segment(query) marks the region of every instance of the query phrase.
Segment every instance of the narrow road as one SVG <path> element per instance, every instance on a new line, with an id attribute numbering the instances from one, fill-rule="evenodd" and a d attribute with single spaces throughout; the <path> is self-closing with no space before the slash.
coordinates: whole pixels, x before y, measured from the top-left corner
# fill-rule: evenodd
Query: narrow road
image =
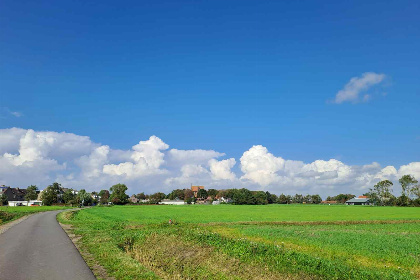
<path id="1" fill-rule="evenodd" d="M 56 215 L 61 211 L 51 211 L 33 215 L 20 223 L 12 227 L 2 234 L 0 234 L 0 280 L 12 279 L 19 280 L 33 279 L 36 280 L 62 279 L 71 280 L 83 280 L 96 279 L 91 271 L 72 242 L 56 220 Z"/>

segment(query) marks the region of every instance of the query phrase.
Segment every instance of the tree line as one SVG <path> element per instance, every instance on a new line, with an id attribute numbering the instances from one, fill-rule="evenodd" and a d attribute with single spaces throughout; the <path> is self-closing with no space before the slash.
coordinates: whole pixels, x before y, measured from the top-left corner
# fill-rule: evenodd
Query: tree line
<path id="1" fill-rule="evenodd" d="M 134 195 L 141 203 L 156 204 L 160 202 L 164 199 L 177 199 L 185 201 L 189 204 L 201 199 L 210 202 L 217 199 L 224 198 L 224 203 L 229 203 L 237 205 L 255 205 L 305 203 L 306 204 L 318 204 L 322 202 L 321 196 L 317 194 L 313 195 L 308 194 L 306 195 L 299 194 L 291 195 L 280 194 L 278 196 L 267 191 L 252 191 L 245 188 L 237 189 L 236 188 L 218 190 L 214 189 L 200 189 L 195 197 L 192 189 L 175 189 L 167 194 L 160 192 L 149 194 L 141 193 Z M 128 187 L 124 184 L 118 184 L 114 185 L 108 190 L 104 189 L 99 192 L 95 192 L 88 193 L 84 188 L 79 191 L 62 188 L 60 184 L 56 182 L 46 187 L 41 194 L 41 199 L 44 205 L 60 204 L 85 205 L 107 204 L 110 203 L 118 205 L 130 204 L 129 197 L 126 193 Z M 388 206 L 420 206 L 420 186 L 415 178 L 410 175 L 404 175 L 399 180 L 402 191 L 401 195 L 397 197 L 392 194 L 393 183 L 388 180 L 383 180 L 374 185 L 369 191 L 363 195 L 368 197 L 375 205 Z M 328 196 L 326 201 L 335 201 L 342 204 L 356 196 L 352 194 L 339 194 L 335 196 Z M 31 185 L 26 190 L 25 198 L 27 201 L 37 199 L 39 191 L 35 185 Z M 6 205 L 8 200 L 3 194 L 0 198 L 1 204 Z"/>

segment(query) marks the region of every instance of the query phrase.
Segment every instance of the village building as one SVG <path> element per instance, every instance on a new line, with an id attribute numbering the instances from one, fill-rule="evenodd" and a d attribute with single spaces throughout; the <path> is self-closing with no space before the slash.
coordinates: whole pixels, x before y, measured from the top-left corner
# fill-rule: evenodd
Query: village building
<path id="1" fill-rule="evenodd" d="M 13 188 L 7 187 L 6 189 L 1 192 L 6 196 L 8 202 L 8 206 L 38 206 L 42 205 L 42 201 L 38 200 L 28 200 L 30 201 L 25 200 L 26 190 L 27 189 Z"/>
<path id="2" fill-rule="evenodd" d="M 132 195 L 128 200 L 132 203 L 138 203 L 139 201 L 139 199 L 134 195 Z"/>
<path id="3" fill-rule="evenodd" d="M 181 200 L 177 198 L 173 200 L 168 199 L 164 199 L 160 202 L 159 203 L 159 204 L 164 205 L 183 205 L 188 204 L 182 200 Z"/>
<path id="4" fill-rule="evenodd" d="M 204 186 L 191 186 L 191 189 L 193 193 L 195 198 L 197 198 L 198 191 L 201 189 L 204 189 Z"/>
<path id="5" fill-rule="evenodd" d="M 345 202 L 346 205 L 373 205 L 373 204 L 370 199 L 366 196 L 359 196 L 359 197 L 351 199 Z"/>
<path id="6" fill-rule="evenodd" d="M 333 200 L 329 201 L 328 200 L 324 201 L 321 201 L 321 204 L 326 204 L 330 205 L 331 204 L 337 204 L 338 202 Z"/>

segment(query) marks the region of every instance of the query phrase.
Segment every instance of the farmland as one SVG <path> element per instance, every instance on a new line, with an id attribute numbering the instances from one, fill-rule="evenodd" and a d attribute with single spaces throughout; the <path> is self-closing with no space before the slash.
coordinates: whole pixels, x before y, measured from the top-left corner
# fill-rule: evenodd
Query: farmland
<path id="1" fill-rule="evenodd" d="M 81 236 L 80 245 L 95 259 L 94 263 L 102 266 L 109 274 L 117 279 L 328 279 L 416 279 L 420 277 L 420 209 L 396 207 L 363 207 L 316 205 L 282 205 L 248 206 L 219 205 L 215 206 L 187 205 L 183 206 L 130 206 L 96 207 L 72 213 L 64 213 L 59 218 L 61 222 L 71 224 L 75 234 Z"/>
<path id="2" fill-rule="evenodd" d="M 26 206 L 20 207 L 16 207 L 0 206 L 0 225 L 30 214 L 46 211 L 60 210 L 63 209 L 71 208 L 72 207 L 54 206 L 48 206 L 32 207 Z"/>

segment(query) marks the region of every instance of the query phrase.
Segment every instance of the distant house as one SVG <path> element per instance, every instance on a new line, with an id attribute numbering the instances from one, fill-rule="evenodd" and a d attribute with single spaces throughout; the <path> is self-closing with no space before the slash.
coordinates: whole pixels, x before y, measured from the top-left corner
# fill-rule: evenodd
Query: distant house
<path id="1" fill-rule="evenodd" d="M 132 203 L 138 203 L 139 201 L 139 199 L 134 195 L 132 195 L 128 200 Z"/>
<path id="2" fill-rule="evenodd" d="M 321 201 L 321 204 L 337 204 L 337 201 Z"/>
<path id="3" fill-rule="evenodd" d="M 26 193 L 26 189 L 14 188 L 7 187 L 6 189 L 3 189 L 2 193 L 6 195 L 7 200 L 9 206 L 25 206 L 38 205 L 36 206 L 42 205 L 42 201 L 38 200 L 34 200 L 26 201 L 25 198 Z"/>
<path id="4" fill-rule="evenodd" d="M 168 199 L 164 199 L 158 204 L 165 205 L 181 205 L 188 204 L 182 200 L 178 199 L 172 200 Z"/>
<path id="5" fill-rule="evenodd" d="M 221 203 L 232 203 L 232 199 L 221 197 L 218 198 L 214 200 L 213 200 L 212 204 L 215 205 L 217 205 Z"/>
<path id="6" fill-rule="evenodd" d="M 198 191 L 201 189 L 204 189 L 204 186 L 191 186 L 191 189 L 193 193 L 195 198 L 197 198 Z"/>
<path id="7" fill-rule="evenodd" d="M 368 196 L 359 196 L 359 197 L 351 199 L 345 202 L 346 205 L 371 205 L 373 204 L 369 198 L 366 197 Z"/>

